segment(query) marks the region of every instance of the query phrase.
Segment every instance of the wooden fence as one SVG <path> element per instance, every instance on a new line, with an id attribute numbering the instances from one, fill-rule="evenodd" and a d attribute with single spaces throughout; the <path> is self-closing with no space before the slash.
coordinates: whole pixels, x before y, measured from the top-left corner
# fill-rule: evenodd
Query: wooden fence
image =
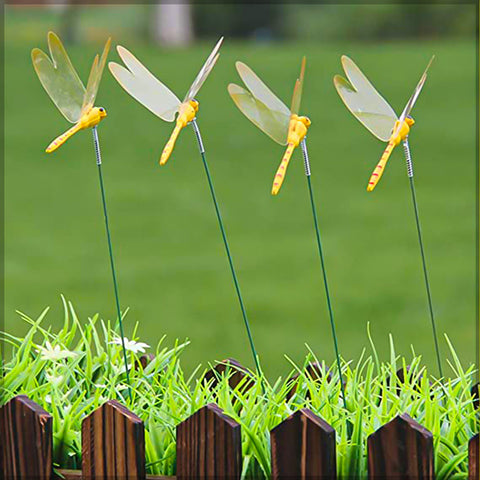
<path id="1" fill-rule="evenodd" d="M 177 426 L 177 477 L 145 476 L 145 438 L 143 421 L 118 402 L 111 399 L 87 416 L 82 423 L 82 471 L 60 470 L 61 475 L 68 480 L 97 478 L 117 480 L 170 479 L 239 479 L 242 471 L 241 426 L 212 403 L 202 408 Z M 19 395 L 0 408 L 0 479 L 52 479 L 54 475 L 52 460 L 52 416 L 24 395 Z M 331 480 L 337 478 L 335 430 L 317 415 L 305 408 L 294 413 L 270 432 L 271 446 L 272 479 L 320 479 Z M 401 414 L 368 437 L 368 479 L 434 480 L 433 434 L 406 414 Z M 469 480 L 479 480 L 479 437 L 477 433 L 469 442 Z M 221 366 L 217 366 L 217 371 L 226 370 Z M 238 376 L 232 379 L 238 383 Z"/>

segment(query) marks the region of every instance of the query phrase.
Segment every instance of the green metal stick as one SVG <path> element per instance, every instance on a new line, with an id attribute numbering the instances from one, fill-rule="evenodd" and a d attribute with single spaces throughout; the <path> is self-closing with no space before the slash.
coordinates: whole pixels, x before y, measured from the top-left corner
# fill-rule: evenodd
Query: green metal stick
<path id="1" fill-rule="evenodd" d="M 321 266 L 324 286 L 332 333 L 339 377 L 340 384 L 343 400 L 344 408 L 347 409 L 346 397 L 340 358 L 339 350 L 332 304 L 328 284 L 326 270 L 318 220 L 311 181 L 311 171 L 307 147 L 305 137 L 301 143 L 305 169 L 312 211 L 317 243 Z"/>
<path id="2" fill-rule="evenodd" d="M 120 331 L 123 354 L 126 372 L 126 376 L 130 401 L 132 402 L 132 396 L 126 348 L 125 344 L 124 335 L 123 324 L 120 306 L 117 280 L 116 275 L 110 231 L 109 226 L 105 191 L 101 167 L 102 163 L 99 141 L 98 137 L 97 126 L 92 129 L 96 157 L 96 161 L 98 169 L 99 179 L 105 224 L 112 276 L 118 321 Z"/>
<path id="3" fill-rule="evenodd" d="M 434 315 L 432 298 L 431 293 L 425 255 L 422 237 L 422 234 L 414 182 L 413 176 L 413 165 L 408 140 L 408 136 L 403 143 L 405 158 L 406 160 L 407 172 L 409 179 L 416 224 L 417 231 L 420 250 L 423 270 L 425 284 L 429 311 L 433 334 L 437 360 L 440 377 L 443 377 L 441 358 L 435 319 Z"/>
<path id="4" fill-rule="evenodd" d="M 243 318 L 250 346 L 258 374 L 260 375 L 261 372 L 257 355 L 247 315 L 238 280 L 234 266 L 223 222 L 209 170 L 206 158 L 205 151 L 202 138 L 195 118 L 191 123 L 197 140 L 203 164 L 207 178 L 217 218 L 224 244 L 229 264 L 235 287 Z"/>

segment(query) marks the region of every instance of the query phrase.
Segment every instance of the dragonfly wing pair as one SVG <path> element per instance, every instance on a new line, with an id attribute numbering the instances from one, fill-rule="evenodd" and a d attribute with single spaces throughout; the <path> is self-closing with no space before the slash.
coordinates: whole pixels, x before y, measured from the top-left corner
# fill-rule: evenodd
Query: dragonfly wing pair
<path id="1" fill-rule="evenodd" d="M 372 191 L 382 176 L 384 169 L 393 149 L 400 142 L 400 135 L 408 135 L 410 125 L 413 124 L 413 120 L 406 122 L 426 80 L 428 70 L 434 57 L 429 62 L 422 76 L 399 119 L 395 112 L 385 99 L 378 92 L 354 62 L 348 56 L 342 56 L 342 65 L 347 78 L 338 75 L 334 76 L 334 85 L 342 100 L 354 116 L 375 136 L 388 144 L 370 179 L 367 190 Z"/>
<path id="2" fill-rule="evenodd" d="M 236 105 L 245 116 L 260 129 L 276 142 L 282 145 L 286 145 L 287 141 L 288 128 L 290 120 L 290 110 L 278 98 L 247 65 L 241 62 L 236 62 L 236 68 L 247 89 L 235 84 L 229 84 L 228 89 L 229 93 Z"/>
<path id="3" fill-rule="evenodd" d="M 404 121 L 410 114 L 415 104 L 424 85 L 427 78 L 427 73 L 435 57 L 436 56 L 432 56 L 428 64 L 417 85 L 412 95 L 406 105 L 399 119 L 399 123 L 397 125 L 396 129 L 393 134 L 393 135 L 397 134 L 401 127 Z"/>
<path id="4" fill-rule="evenodd" d="M 208 57 L 188 91 L 184 99 L 184 103 L 194 99 L 196 95 L 207 78 L 215 65 L 219 57 L 219 50 L 223 42 L 224 37 L 221 37 Z"/>
<path id="5" fill-rule="evenodd" d="M 158 117 L 168 122 L 173 122 L 181 103 L 175 94 L 149 71 L 132 53 L 122 46 L 117 46 L 117 52 L 124 63 L 126 67 L 114 62 L 109 62 L 109 68 L 111 73 L 122 87 L 135 99 Z"/>
<path id="6" fill-rule="evenodd" d="M 68 121 L 72 123 L 77 123 L 85 113 L 93 107 L 110 47 L 110 38 L 106 43 L 101 57 L 96 56 L 92 66 L 86 89 L 75 70 L 59 37 L 53 32 L 48 32 L 48 42 L 50 57 L 40 49 L 34 48 L 31 54 L 34 68 L 42 85 L 53 102 Z"/>

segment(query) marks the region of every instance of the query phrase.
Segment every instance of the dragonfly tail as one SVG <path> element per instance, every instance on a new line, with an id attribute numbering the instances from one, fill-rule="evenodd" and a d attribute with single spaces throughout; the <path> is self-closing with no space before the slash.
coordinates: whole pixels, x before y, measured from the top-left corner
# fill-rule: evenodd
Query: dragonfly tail
<path id="1" fill-rule="evenodd" d="M 287 168 L 295 147 L 293 143 L 288 143 L 288 145 L 283 158 L 274 178 L 271 194 L 276 196 L 279 192 L 284 180 Z"/>
<path id="2" fill-rule="evenodd" d="M 160 165 L 165 165 L 169 158 L 172 152 L 179 134 L 182 128 L 182 126 L 177 123 L 166 145 L 165 146 L 160 159 Z"/>
<path id="3" fill-rule="evenodd" d="M 386 165 L 390 157 L 392 152 L 396 145 L 394 140 L 390 140 L 386 148 L 383 153 L 381 158 L 370 178 L 367 187 L 367 191 L 369 192 L 373 191 L 383 174 Z"/>
<path id="4" fill-rule="evenodd" d="M 80 126 L 79 124 L 75 124 L 75 125 L 58 137 L 50 143 L 46 150 L 47 153 L 50 153 L 54 151 L 62 145 L 72 136 L 78 131 L 82 128 Z"/>

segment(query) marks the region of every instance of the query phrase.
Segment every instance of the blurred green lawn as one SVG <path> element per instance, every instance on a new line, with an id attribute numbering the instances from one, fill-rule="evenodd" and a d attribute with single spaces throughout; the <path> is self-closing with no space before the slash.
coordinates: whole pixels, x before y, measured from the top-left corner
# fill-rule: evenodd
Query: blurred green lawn
<path id="1" fill-rule="evenodd" d="M 388 334 L 392 332 L 398 351 L 408 353 L 411 343 L 433 369 L 434 353 L 408 181 L 401 150 L 395 152 L 375 193 L 367 194 L 365 186 L 384 146 L 350 115 L 333 89 L 332 76 L 341 72 L 340 54 L 350 54 L 399 113 L 433 52 L 437 57 L 425 88 L 413 113 L 417 122 L 410 136 L 417 190 L 436 314 L 440 332 L 448 333 L 464 362 L 475 361 L 475 42 L 441 42 L 365 44 L 240 43 L 226 40 L 217 66 L 199 94 L 200 108 L 198 119 L 259 354 L 269 375 L 284 373 L 289 368 L 285 354 L 300 362 L 307 342 L 321 359 L 333 360 L 332 343 L 300 151 L 295 153 L 280 195 L 274 198 L 268 193 L 283 150 L 251 124 L 234 106 L 225 89 L 229 81 L 240 82 L 233 63 L 238 59 L 246 61 L 287 104 L 304 53 L 308 59 L 302 111 L 313 119 L 308 139 L 318 209 L 342 356 L 354 360 L 367 345 L 366 325 L 369 321 L 380 355 L 388 356 Z M 192 340 L 183 360 L 187 367 L 232 356 L 252 366 L 243 325 L 201 161 L 191 128 L 183 131 L 167 167 L 159 168 L 157 160 L 173 126 L 150 114 L 122 90 L 106 70 L 97 103 L 107 108 L 108 118 L 99 127 L 105 179 L 122 306 L 128 307 L 127 332 L 138 321 L 140 339 L 153 345 L 165 333 L 170 344 L 177 338 Z M 47 304 L 53 307 L 48 321 L 58 326 L 62 319 L 60 293 L 74 302 L 82 319 L 99 311 L 106 318 L 114 317 L 114 302 L 91 133 L 82 131 L 49 157 L 43 151 L 50 141 L 69 127 L 42 89 L 30 63 L 30 48 L 46 48 L 46 32 L 31 42 L 8 40 L 5 49 L 6 299 L 6 331 L 18 334 L 27 330 L 14 313 L 17 308 L 35 317 Z M 215 39 L 188 49 L 169 51 L 130 42 L 126 45 L 181 97 L 188 88 Z M 69 48 L 72 61 L 85 81 L 92 57 L 103 48 L 101 41 Z M 112 50 L 110 60 L 119 58 Z"/>

